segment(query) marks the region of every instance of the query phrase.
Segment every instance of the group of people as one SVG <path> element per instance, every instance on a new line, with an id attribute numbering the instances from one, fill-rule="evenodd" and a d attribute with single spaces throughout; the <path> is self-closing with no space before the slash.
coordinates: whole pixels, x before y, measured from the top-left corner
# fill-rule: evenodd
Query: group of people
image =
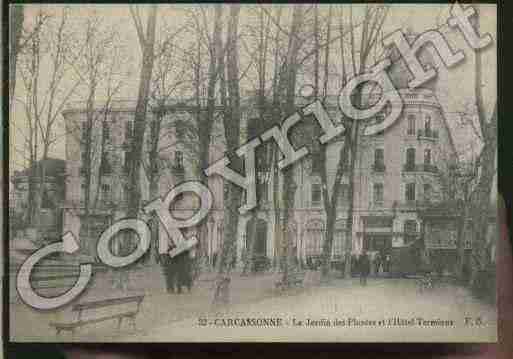
<path id="1" fill-rule="evenodd" d="M 162 267 L 166 285 L 166 289 L 168 293 L 174 293 L 181 294 L 183 286 L 187 288 L 188 292 L 190 292 L 192 288 L 194 278 L 193 273 L 193 255 L 192 251 L 186 251 L 172 258 L 167 254 L 159 255 L 159 262 Z"/>
<path id="2" fill-rule="evenodd" d="M 367 278 L 371 273 L 377 276 L 386 273 L 390 272 L 391 258 L 389 254 L 382 256 L 377 252 L 373 258 L 369 257 L 368 253 L 364 250 L 357 259 L 356 264 L 357 269 L 360 276 L 360 283 L 365 286 L 367 282 Z"/>

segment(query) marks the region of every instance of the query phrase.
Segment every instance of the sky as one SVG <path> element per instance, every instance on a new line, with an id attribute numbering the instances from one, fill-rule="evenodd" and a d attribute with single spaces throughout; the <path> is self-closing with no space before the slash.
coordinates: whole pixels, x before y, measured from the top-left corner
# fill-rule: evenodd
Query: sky
<path id="1" fill-rule="evenodd" d="M 469 143 L 477 144 L 469 129 L 457 125 L 461 111 L 467 111 L 474 101 L 474 56 L 473 51 L 464 40 L 461 33 L 444 25 L 449 14 L 449 6 L 440 4 L 428 5 L 401 4 L 392 6 L 384 26 L 384 34 L 400 29 L 409 29 L 416 33 L 421 33 L 430 29 L 439 28 L 453 48 L 462 50 L 466 58 L 463 63 L 453 68 L 447 69 L 439 66 L 437 96 L 444 110 L 459 152 L 466 152 Z M 105 22 L 105 28 L 115 28 L 118 34 L 117 40 L 121 47 L 119 56 L 123 63 L 121 69 L 127 76 L 117 98 L 134 100 L 137 94 L 141 57 L 141 53 L 136 31 L 127 5 L 93 5 L 81 4 L 70 6 L 70 23 L 69 32 L 78 37 L 83 36 L 84 20 L 94 12 Z M 496 7 L 492 5 L 481 5 L 481 33 L 489 33 L 494 40 L 493 44 L 483 51 L 483 91 L 488 114 L 492 111 L 496 98 L 497 86 Z M 158 11 L 157 37 L 165 30 L 173 32 L 181 28 L 189 18 L 187 13 L 192 5 L 160 5 Z M 11 115 L 11 121 L 17 128 L 11 132 L 11 170 L 21 168 L 24 164 L 21 151 L 13 151 L 13 146 L 19 150 L 22 146 L 22 134 L 26 129 L 25 117 L 20 102 L 15 101 Z M 62 10 L 62 5 L 35 5 L 25 5 L 26 13 L 25 27 L 29 28 L 40 6 L 47 12 L 56 17 Z M 240 25 L 241 32 L 246 33 L 257 18 L 249 7 L 242 5 Z M 241 44 L 241 72 L 251 64 L 253 44 Z M 65 158 L 65 137 L 61 136 L 51 151 L 51 157 Z M 193 44 L 194 38 L 190 33 L 183 32 L 179 35 L 178 44 L 184 50 Z M 254 67 L 250 67 L 241 84 L 242 88 L 251 90 L 255 76 Z M 331 60 L 336 72 L 340 62 L 339 51 L 336 44 L 332 50 Z M 63 82 L 63 89 L 69 88 L 77 78 L 71 70 Z M 276 6 L 284 6 L 285 16 L 290 16 L 290 5 L 265 5 L 271 14 Z M 17 81 L 16 97 L 23 98 L 23 88 L 19 75 Z M 72 100 L 83 100 L 84 88 L 80 87 Z M 330 93 L 339 92 L 336 81 L 330 81 Z M 205 20 L 209 26 L 212 22 L 211 10 L 207 10 Z M 298 88 L 310 81 L 307 75 L 300 80 Z M 326 14 L 329 5 L 320 5 L 321 14 Z M 41 83 L 48 81 L 48 73 L 43 71 Z M 187 65 L 182 59 L 177 59 L 177 67 Z M 354 9 L 355 18 L 361 9 L 357 4 Z M 146 12 L 145 6 L 140 6 L 141 14 Z M 63 124 L 61 120 L 58 127 L 62 132 Z M 334 19 L 334 26 L 338 25 L 338 20 Z M 347 17 L 347 6 L 344 10 Z"/>

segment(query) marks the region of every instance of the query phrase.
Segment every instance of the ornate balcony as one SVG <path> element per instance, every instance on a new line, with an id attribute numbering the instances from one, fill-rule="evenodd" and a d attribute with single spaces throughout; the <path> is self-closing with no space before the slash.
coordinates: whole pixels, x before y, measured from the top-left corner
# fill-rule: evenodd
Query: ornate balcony
<path id="1" fill-rule="evenodd" d="M 435 165 L 431 164 L 407 164 L 403 165 L 403 172 L 421 172 L 438 173 L 438 169 Z"/>
<path id="2" fill-rule="evenodd" d="M 417 132 L 417 138 L 419 139 L 423 139 L 434 140 L 438 139 L 438 132 L 437 130 L 423 129 L 419 129 Z"/>
<path id="3" fill-rule="evenodd" d="M 420 210 L 425 209 L 433 205 L 433 202 L 428 200 L 405 200 L 403 201 L 394 201 L 392 206 L 396 209 L 401 210 Z"/>

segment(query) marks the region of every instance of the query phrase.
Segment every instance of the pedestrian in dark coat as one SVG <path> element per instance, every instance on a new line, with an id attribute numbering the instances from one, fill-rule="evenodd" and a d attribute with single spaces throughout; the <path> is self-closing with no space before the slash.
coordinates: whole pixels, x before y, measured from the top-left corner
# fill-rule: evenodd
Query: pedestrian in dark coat
<path id="1" fill-rule="evenodd" d="M 162 268 L 165 279 L 166 289 L 168 293 L 174 293 L 175 289 L 176 281 L 177 278 L 176 265 L 173 259 L 166 252 L 165 254 L 161 254 L 157 257 L 160 264 Z"/>
<path id="2" fill-rule="evenodd" d="M 360 282 L 361 285 L 365 286 L 367 282 L 367 278 L 369 274 L 370 270 L 370 260 L 366 252 L 365 251 L 360 255 L 359 262 Z"/>
<path id="3" fill-rule="evenodd" d="M 179 254 L 175 257 L 176 261 L 177 271 L 177 292 L 180 294 L 182 291 L 182 287 L 185 285 L 190 293 L 192 286 L 192 260 L 190 257 L 189 250 Z"/>

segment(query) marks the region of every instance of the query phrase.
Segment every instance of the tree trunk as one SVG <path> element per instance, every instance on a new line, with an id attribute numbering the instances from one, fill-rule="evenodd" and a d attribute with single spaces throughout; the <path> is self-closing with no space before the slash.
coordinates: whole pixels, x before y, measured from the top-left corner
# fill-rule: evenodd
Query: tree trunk
<path id="1" fill-rule="evenodd" d="M 298 35 L 303 24 L 303 20 L 304 14 L 302 5 L 294 5 L 292 17 L 292 23 L 290 31 L 289 42 L 286 61 L 285 82 L 286 89 L 285 110 L 286 114 L 290 115 L 295 112 L 295 93 L 298 68 L 297 59 L 301 45 L 299 40 Z M 283 181 L 284 185 L 283 196 L 283 203 L 284 207 L 282 225 L 281 227 L 282 233 L 287 231 L 291 220 L 293 216 L 294 199 L 295 195 L 294 170 L 296 166 L 292 165 L 283 171 Z M 289 236 L 285 235 L 283 246 L 284 252 L 282 256 L 283 270 L 283 276 L 282 281 L 287 287 L 289 284 L 289 269 L 291 262 L 290 240 Z"/>
<path id="2" fill-rule="evenodd" d="M 234 155 L 236 150 L 239 146 L 240 138 L 240 119 L 241 121 L 239 78 L 238 37 L 238 33 L 240 6 L 233 4 L 230 8 L 230 15 L 228 27 L 226 62 L 226 67 L 228 98 L 228 108 L 223 117 L 223 122 L 227 147 L 227 153 Z M 229 300 L 230 281 L 230 273 L 234 259 L 236 255 L 237 235 L 239 216 L 238 208 L 241 202 L 241 190 L 230 182 L 228 189 L 224 218 L 225 226 L 225 237 L 222 244 L 221 256 L 218 271 L 214 301 L 215 304 L 219 303 L 222 299 Z M 234 159 L 234 170 L 240 170 L 236 164 L 241 162 Z M 221 12 L 220 4 L 219 6 L 219 12 L 215 19 L 220 20 Z M 221 24 L 219 22 L 219 34 Z"/>
<path id="3" fill-rule="evenodd" d="M 133 143 L 131 144 L 129 177 L 128 182 L 128 189 L 129 191 L 127 215 L 130 217 L 136 217 L 138 216 L 141 199 L 140 174 L 146 124 L 147 106 L 154 61 L 154 49 L 157 11 L 157 5 L 152 5 L 149 12 L 146 34 L 145 38 L 139 38 L 142 50 L 142 65 L 140 75 L 140 79 L 137 102 L 134 117 L 134 126 Z"/>

